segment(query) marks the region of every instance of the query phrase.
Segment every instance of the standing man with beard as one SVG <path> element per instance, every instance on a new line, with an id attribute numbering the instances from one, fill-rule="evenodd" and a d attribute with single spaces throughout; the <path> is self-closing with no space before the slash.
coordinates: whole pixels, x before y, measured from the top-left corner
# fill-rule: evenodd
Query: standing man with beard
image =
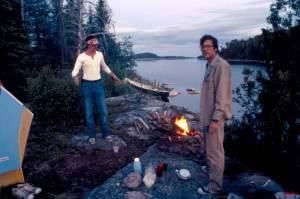
<path id="1" fill-rule="evenodd" d="M 100 71 L 102 69 L 108 74 L 113 77 L 116 85 L 120 85 L 121 83 L 120 79 L 112 72 L 106 64 L 104 60 L 103 54 L 97 50 L 98 45 L 98 41 L 96 36 L 89 36 L 85 39 L 87 47 L 87 50 L 78 56 L 73 70 L 72 72 L 72 76 L 76 85 L 79 86 L 79 78 L 77 75 L 82 66 L 83 73 L 83 77 L 81 81 L 81 90 L 85 108 L 85 113 L 87 125 L 87 132 L 89 136 L 89 143 L 93 145 L 96 143 L 96 133 L 94 115 L 93 108 L 94 110 L 94 100 L 96 105 L 100 122 L 101 129 L 102 135 L 107 142 L 112 142 L 112 138 L 109 132 L 109 126 L 107 112 L 105 97 Z"/>
<path id="2" fill-rule="evenodd" d="M 202 195 L 216 195 L 222 192 L 223 175 L 225 162 L 225 154 L 223 145 L 224 137 L 224 128 L 225 120 L 232 119 L 232 90 L 231 73 L 229 64 L 217 54 L 218 48 L 218 42 L 216 38 L 210 35 L 204 35 L 200 40 L 200 47 L 203 55 L 207 61 L 206 71 L 202 85 L 200 103 L 200 124 L 203 128 L 205 133 L 205 139 L 204 139 L 206 150 L 206 157 L 208 165 L 203 167 L 202 170 L 208 173 L 209 177 L 209 185 L 198 188 L 198 193 Z"/>

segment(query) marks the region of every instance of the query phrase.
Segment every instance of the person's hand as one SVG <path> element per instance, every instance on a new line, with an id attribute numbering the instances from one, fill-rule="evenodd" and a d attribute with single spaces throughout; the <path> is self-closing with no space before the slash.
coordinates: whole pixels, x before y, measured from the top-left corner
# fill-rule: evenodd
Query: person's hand
<path id="1" fill-rule="evenodd" d="M 116 85 L 120 85 L 121 84 L 121 80 L 116 76 L 113 77 Z"/>
<path id="2" fill-rule="evenodd" d="M 77 86 L 79 86 L 79 81 L 81 77 L 80 76 L 77 76 L 73 77 L 74 81 Z"/>
<path id="3" fill-rule="evenodd" d="M 116 85 L 120 85 L 121 84 L 121 80 L 112 72 L 108 75 L 111 75 L 114 79 Z"/>
<path id="4" fill-rule="evenodd" d="M 210 125 L 209 126 L 209 134 L 212 134 L 217 131 L 218 126 L 218 122 L 211 121 Z"/>

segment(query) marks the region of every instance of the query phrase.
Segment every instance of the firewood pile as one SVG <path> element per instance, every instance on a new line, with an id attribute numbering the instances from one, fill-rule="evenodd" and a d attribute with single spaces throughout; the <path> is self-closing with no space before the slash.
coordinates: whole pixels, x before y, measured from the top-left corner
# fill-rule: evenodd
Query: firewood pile
<path id="1" fill-rule="evenodd" d="M 153 112 L 154 111 L 149 111 L 148 113 L 141 115 L 138 116 L 135 122 L 135 127 L 137 132 L 143 132 L 148 133 L 154 130 L 159 130 L 169 132 L 171 132 L 174 125 L 175 117 L 176 119 L 175 113 L 171 110 L 164 109 L 160 109 L 160 110 Z"/>

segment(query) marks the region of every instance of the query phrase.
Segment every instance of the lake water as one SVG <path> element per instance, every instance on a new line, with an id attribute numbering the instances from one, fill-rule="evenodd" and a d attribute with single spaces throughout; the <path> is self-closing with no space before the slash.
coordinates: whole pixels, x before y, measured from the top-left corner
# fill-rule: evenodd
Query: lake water
<path id="1" fill-rule="evenodd" d="M 185 90 L 188 88 L 194 88 L 197 90 L 201 90 L 202 81 L 204 77 L 206 62 L 205 60 L 191 59 L 181 59 L 179 60 L 161 60 L 141 61 L 137 61 L 137 65 L 136 69 L 137 73 L 145 79 L 156 82 L 161 83 L 166 83 L 164 82 L 173 83 L 169 87 L 175 88 L 173 90 L 182 93 L 174 98 L 169 98 L 170 103 L 174 105 L 184 107 L 194 112 L 200 112 L 200 95 L 191 95 Z M 250 65 L 231 65 L 232 85 L 233 90 L 240 85 L 243 81 L 244 77 L 242 73 L 245 67 L 247 67 L 255 71 L 260 70 L 265 71 L 264 67 L 260 66 Z M 238 104 L 233 104 L 233 115 L 237 118 L 241 116 L 241 113 L 239 113 L 240 107 Z"/>

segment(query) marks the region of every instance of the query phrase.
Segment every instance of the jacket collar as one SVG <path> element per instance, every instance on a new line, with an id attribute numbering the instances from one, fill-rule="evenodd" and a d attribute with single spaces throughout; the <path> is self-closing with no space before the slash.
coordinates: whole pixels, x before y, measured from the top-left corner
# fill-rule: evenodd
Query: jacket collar
<path id="1" fill-rule="evenodd" d="M 208 71 L 205 76 L 204 78 L 206 78 L 209 74 L 214 66 L 215 66 L 218 59 L 219 59 L 219 55 L 217 53 L 216 55 L 212 61 L 209 65 Z"/>
<path id="2" fill-rule="evenodd" d="M 213 67 L 214 67 L 219 59 L 220 58 L 218 54 L 216 54 L 216 55 L 212 61 L 210 65 Z"/>

